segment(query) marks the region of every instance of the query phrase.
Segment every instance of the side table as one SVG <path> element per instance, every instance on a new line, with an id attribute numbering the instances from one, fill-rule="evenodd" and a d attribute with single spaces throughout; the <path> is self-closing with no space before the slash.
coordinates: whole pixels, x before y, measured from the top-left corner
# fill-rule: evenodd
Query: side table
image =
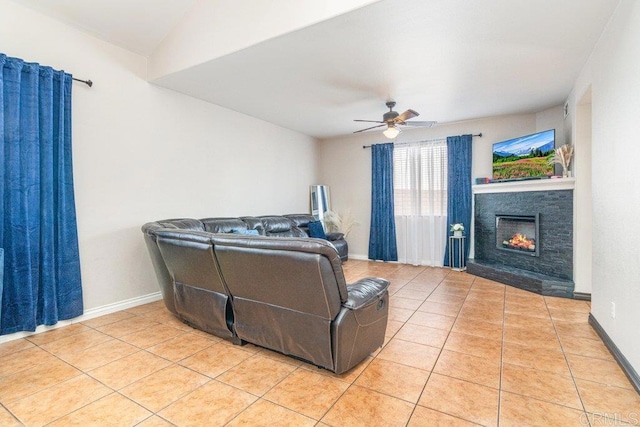
<path id="1" fill-rule="evenodd" d="M 449 236 L 449 263 L 452 270 L 457 271 L 466 271 L 465 256 L 465 242 L 466 236 L 453 236 Z"/>

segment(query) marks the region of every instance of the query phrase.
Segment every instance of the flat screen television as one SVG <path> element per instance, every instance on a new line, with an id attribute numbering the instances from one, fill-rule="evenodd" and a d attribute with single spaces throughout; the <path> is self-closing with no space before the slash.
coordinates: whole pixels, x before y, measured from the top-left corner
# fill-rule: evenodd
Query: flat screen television
<path id="1" fill-rule="evenodd" d="M 548 159 L 553 156 L 555 147 L 555 129 L 524 136 L 493 144 L 493 180 L 511 180 L 550 176 L 554 174 L 554 165 L 548 163 Z"/>

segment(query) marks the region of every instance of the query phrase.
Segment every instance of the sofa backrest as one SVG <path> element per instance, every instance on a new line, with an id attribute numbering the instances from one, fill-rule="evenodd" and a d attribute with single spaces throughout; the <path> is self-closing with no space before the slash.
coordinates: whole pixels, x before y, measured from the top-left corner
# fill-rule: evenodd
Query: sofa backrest
<path id="1" fill-rule="evenodd" d="M 308 237 L 308 222 L 316 220 L 312 215 L 304 214 L 293 214 L 284 216 L 271 215 L 258 217 L 246 216 L 237 218 L 233 217 L 217 217 L 200 219 L 184 218 L 168 219 L 145 224 L 142 228 L 146 235 L 148 230 L 164 229 L 175 229 L 195 231 L 206 231 L 214 233 L 239 233 L 249 230 L 257 230 L 259 235 L 277 236 L 284 237 Z"/>
<path id="2" fill-rule="evenodd" d="M 155 231 L 157 243 L 167 269 L 172 279 L 175 300 L 174 304 L 176 312 L 188 323 L 193 325 L 202 330 L 224 337 L 229 337 L 233 335 L 231 324 L 233 317 L 229 293 L 221 277 L 215 257 L 211 240 L 212 233 L 200 231 L 162 229 Z"/>
<path id="3" fill-rule="evenodd" d="M 168 270 L 160 252 L 156 239 L 156 232 L 160 230 L 169 229 L 182 229 L 203 230 L 202 222 L 194 219 L 182 218 L 184 219 L 171 219 L 147 223 L 142 226 L 145 241 L 159 284 L 163 299 L 168 310 L 177 315 L 175 307 L 175 298 L 173 288 L 173 280 Z"/>
<path id="4" fill-rule="evenodd" d="M 346 284 L 339 255 L 331 244 L 323 240 L 315 239 L 234 236 L 230 235 L 214 235 L 212 239 L 220 270 L 233 300 L 235 328 L 239 338 L 288 354 L 302 358 L 329 369 L 333 368 L 331 341 L 331 322 L 339 313 L 342 304 L 347 298 Z"/>
<path id="5" fill-rule="evenodd" d="M 239 218 L 206 218 L 201 220 L 204 226 L 205 231 L 213 233 L 233 233 L 244 232 L 248 230 L 248 225 L 244 221 Z"/>
<path id="6" fill-rule="evenodd" d="M 289 219 L 300 229 L 307 235 L 310 235 L 308 228 L 309 222 L 313 222 L 317 220 L 313 215 L 307 214 L 289 214 L 284 216 Z"/>
<path id="7" fill-rule="evenodd" d="M 176 219 L 170 219 L 158 221 L 155 224 L 159 225 L 162 228 L 167 228 L 172 229 L 172 228 L 184 230 L 199 231 L 205 231 L 204 226 L 201 221 L 197 219 L 187 218 L 180 218 Z"/>
<path id="8" fill-rule="evenodd" d="M 262 222 L 266 236 L 293 237 L 308 237 L 308 235 L 298 228 L 293 221 L 283 216 L 262 216 L 258 217 Z"/>
<path id="9" fill-rule="evenodd" d="M 242 217 L 240 217 L 241 220 L 246 223 L 249 230 L 256 230 L 261 235 L 265 235 L 265 231 L 264 226 L 260 218 L 256 217 L 246 216 Z"/>

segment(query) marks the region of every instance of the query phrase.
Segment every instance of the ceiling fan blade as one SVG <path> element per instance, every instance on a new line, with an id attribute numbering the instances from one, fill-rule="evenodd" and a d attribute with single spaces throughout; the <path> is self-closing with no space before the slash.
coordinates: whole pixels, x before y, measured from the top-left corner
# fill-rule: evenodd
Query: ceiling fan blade
<path id="1" fill-rule="evenodd" d="M 387 126 L 386 124 L 382 124 L 380 125 L 379 125 L 363 129 L 354 132 L 352 133 L 357 133 L 380 127 Z"/>
<path id="2" fill-rule="evenodd" d="M 419 113 L 411 109 L 409 109 L 404 112 L 395 118 L 394 121 L 398 123 L 399 122 L 404 122 L 407 120 L 411 119 L 411 118 L 419 116 Z"/>
<path id="3" fill-rule="evenodd" d="M 366 120 L 354 119 L 354 121 L 358 122 L 362 122 L 379 123 L 387 123 L 383 121 Z"/>
<path id="4" fill-rule="evenodd" d="M 427 127 L 433 127 L 438 122 L 434 121 L 408 121 L 400 124 L 404 126 Z"/>

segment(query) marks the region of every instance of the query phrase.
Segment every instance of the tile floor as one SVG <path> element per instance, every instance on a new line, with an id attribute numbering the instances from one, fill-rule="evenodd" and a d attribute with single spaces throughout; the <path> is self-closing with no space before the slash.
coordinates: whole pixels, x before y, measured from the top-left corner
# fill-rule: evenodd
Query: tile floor
<path id="1" fill-rule="evenodd" d="M 344 267 L 349 282 L 365 276 L 384 276 L 391 281 L 390 315 L 385 346 L 350 372 L 340 376 L 251 345 L 239 347 L 181 324 L 165 309 L 160 301 L 0 345 L 0 425 L 78 425 L 169 426 L 208 425 L 374 426 L 491 425 L 512 426 L 535 425 L 568 426 L 640 424 L 640 398 L 588 323 L 589 303 L 581 301 L 543 297 L 463 273 L 441 269 L 350 260 Z"/>

